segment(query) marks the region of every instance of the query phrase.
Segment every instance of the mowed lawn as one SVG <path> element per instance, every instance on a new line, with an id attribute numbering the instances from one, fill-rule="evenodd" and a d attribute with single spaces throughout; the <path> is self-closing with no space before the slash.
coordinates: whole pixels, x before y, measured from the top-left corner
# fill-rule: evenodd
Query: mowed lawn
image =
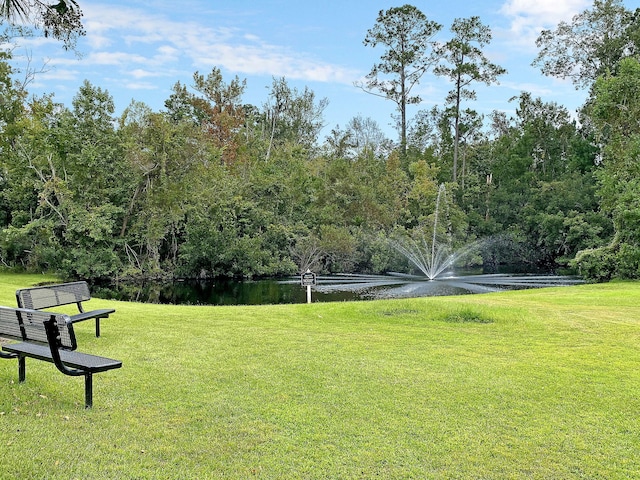
<path id="1" fill-rule="evenodd" d="M 19 385 L 16 360 L 0 360 L 0 479 L 206 479 L 210 478 L 319 479 L 640 479 L 640 283 L 616 283 L 453 297 L 281 306 L 220 307 L 151 305 L 93 299 L 88 306 L 116 308 L 116 313 L 102 324 L 102 338 L 95 338 L 92 321 L 75 325 L 81 351 L 123 360 L 123 368 L 94 376 L 94 409 L 84 410 L 83 378 L 65 377 L 51 364 L 27 359 L 27 382 Z M 0 304 L 15 306 L 14 290 L 52 278 L 38 275 L 0 275 Z"/>

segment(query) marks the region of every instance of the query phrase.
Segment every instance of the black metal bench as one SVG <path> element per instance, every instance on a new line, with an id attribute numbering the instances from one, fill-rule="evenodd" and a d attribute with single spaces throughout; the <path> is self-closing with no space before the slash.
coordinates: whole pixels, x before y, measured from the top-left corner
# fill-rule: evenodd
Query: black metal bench
<path id="1" fill-rule="evenodd" d="M 52 308 L 75 303 L 79 310 L 78 314 L 69 315 L 72 323 L 78 322 L 91 319 L 95 319 L 96 338 L 100 336 L 100 318 L 107 318 L 110 314 L 115 312 L 115 309 L 104 309 L 88 311 L 84 311 L 82 303 L 91 299 L 89 288 L 87 283 L 83 281 L 52 285 L 47 285 L 21 289 L 16 292 L 16 296 L 18 307 L 37 310 Z"/>
<path id="2" fill-rule="evenodd" d="M 18 359 L 19 375 L 19 382 L 24 382 L 26 378 L 26 358 L 28 357 L 53 363 L 65 375 L 85 377 L 85 408 L 91 408 L 93 403 L 93 374 L 122 367 L 121 361 L 75 351 L 77 346 L 72 320 L 67 315 L 33 310 L 0 306 L 0 336 L 9 339 L 19 340 L 21 342 L 4 344 L 0 353 L 0 358 L 11 359 Z"/>

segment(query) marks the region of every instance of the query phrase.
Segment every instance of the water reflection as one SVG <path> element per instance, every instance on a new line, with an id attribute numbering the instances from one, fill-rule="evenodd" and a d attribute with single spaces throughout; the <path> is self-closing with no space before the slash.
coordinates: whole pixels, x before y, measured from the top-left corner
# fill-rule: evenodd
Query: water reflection
<path id="1" fill-rule="evenodd" d="M 581 279 L 572 276 L 495 274 L 446 275 L 430 281 L 423 276 L 399 274 L 384 275 L 348 275 L 318 276 L 318 283 L 313 289 L 312 298 L 314 302 L 324 302 L 453 295 L 485 293 L 505 290 L 581 284 Z M 92 287 L 95 296 L 101 298 L 164 304 L 225 305 L 289 304 L 306 302 L 306 291 L 300 284 L 299 276 L 278 280 L 236 281 L 226 280 L 204 281 L 181 281 L 166 283 L 157 282 L 132 284 L 122 283 Z"/>
<path id="2" fill-rule="evenodd" d="M 422 276 L 398 274 L 393 274 L 386 276 L 374 276 L 370 277 L 360 276 L 351 276 L 348 282 L 342 282 L 340 278 L 332 277 L 319 277 L 318 291 L 329 292 L 333 290 L 348 290 L 361 292 L 364 298 L 396 298 L 474 294 L 520 289 L 575 285 L 583 281 L 573 276 L 548 275 L 486 274 L 464 275 L 449 274 L 430 280 Z"/>

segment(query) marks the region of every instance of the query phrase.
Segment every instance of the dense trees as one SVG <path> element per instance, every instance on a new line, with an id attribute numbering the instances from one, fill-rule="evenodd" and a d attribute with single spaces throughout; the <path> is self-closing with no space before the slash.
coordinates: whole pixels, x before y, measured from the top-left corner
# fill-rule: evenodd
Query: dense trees
<path id="1" fill-rule="evenodd" d="M 614 276 L 633 278 L 640 278 L 640 121 L 640 100 L 638 93 L 640 86 L 640 62 L 634 58 L 626 58 L 619 63 L 616 75 L 610 74 L 601 77 L 595 82 L 593 98 L 587 108 L 594 126 L 596 140 L 601 146 L 601 159 L 603 166 L 599 172 L 599 194 L 603 210 L 612 218 L 616 234 L 608 245 L 599 249 L 582 252 L 575 261 L 583 273 L 595 279 L 607 279 Z"/>
<path id="2" fill-rule="evenodd" d="M 602 15 L 613 11 L 618 26 L 625 26 L 598 47 L 604 69 L 582 68 L 583 57 L 573 57 L 576 83 L 591 88 L 578 125 L 565 108 L 523 92 L 514 98 L 515 116 L 495 112 L 486 120 L 461 100 L 473 100 L 472 81 L 493 82 L 503 70 L 483 57 L 482 48 L 490 38 L 490 31 L 476 18 L 455 20 L 452 41 L 439 43 L 435 61 L 432 36 L 440 27 L 407 6 L 380 13 L 379 24 L 369 32 L 369 43 L 381 42 L 390 48 L 371 74 L 369 87 L 404 106 L 413 101 L 410 91 L 429 66 L 439 65 L 433 73 L 449 77 L 454 88 L 443 106 L 420 112 L 400 130 L 400 145 L 386 138 L 374 120 L 356 116 L 342 129 L 336 126 L 323 141 L 320 136 L 327 99 L 318 99 L 311 90 L 290 88 L 285 78 L 275 78 L 262 106 L 243 103 L 244 81 L 236 77 L 226 81 L 219 69 L 194 74 L 193 88 L 177 83 L 161 112 L 133 101 L 117 119 L 110 93 L 85 81 L 70 106 L 55 104 L 49 96 L 30 98 L 23 84 L 15 83 L 8 54 L 0 58 L 0 259 L 5 266 L 54 271 L 69 277 L 97 278 L 167 276 L 194 277 L 284 275 L 310 268 L 325 272 L 380 272 L 410 269 L 388 240 L 398 235 L 417 235 L 432 221 L 440 185 L 445 185 L 442 232 L 456 246 L 480 238 L 494 239 L 476 260 L 491 268 L 500 263 L 526 262 L 533 268 L 551 269 L 571 264 L 589 279 L 640 277 L 640 185 L 639 181 L 640 135 L 640 65 L 637 56 L 637 18 L 613 1 L 597 2 L 593 8 Z M 575 19 L 571 36 L 564 30 L 543 33 L 541 56 L 550 74 L 566 75 L 552 68 L 554 55 L 565 59 L 569 50 L 552 50 L 547 40 L 555 35 L 572 50 L 592 34 L 601 34 L 602 22 L 586 23 L 587 11 Z M 406 15 L 419 22 L 405 25 Z M 423 41 L 413 46 L 413 33 Z"/>
<path id="3" fill-rule="evenodd" d="M 614 276 L 636 278 L 640 277 L 640 252 L 638 248 L 636 216 L 636 199 L 640 193 L 635 185 L 639 158 L 636 146 L 638 131 L 638 91 L 640 71 L 637 67 L 640 50 L 640 8 L 634 12 L 626 10 L 620 0 L 594 0 L 593 7 L 575 16 L 570 24 L 562 21 L 554 31 L 544 30 L 536 41 L 541 50 L 534 62 L 545 74 L 562 78 L 570 78 L 577 87 L 590 88 L 590 96 L 582 112 L 587 131 L 598 148 L 598 193 L 603 214 L 612 219 L 616 233 L 607 246 L 582 250 L 574 261 L 584 276 L 596 280 L 608 279 Z"/>

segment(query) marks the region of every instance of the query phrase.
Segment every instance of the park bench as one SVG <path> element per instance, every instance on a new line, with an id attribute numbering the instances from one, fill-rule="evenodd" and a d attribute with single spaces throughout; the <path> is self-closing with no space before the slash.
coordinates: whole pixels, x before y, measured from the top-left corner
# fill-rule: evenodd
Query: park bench
<path id="1" fill-rule="evenodd" d="M 80 281 L 61 284 L 37 286 L 18 290 L 16 294 L 17 303 L 19 308 L 23 308 L 37 310 L 47 309 L 75 303 L 80 313 L 69 315 L 72 323 L 78 322 L 91 319 L 95 319 L 95 325 L 96 337 L 100 337 L 100 318 L 106 318 L 116 310 L 112 309 L 104 309 L 88 311 L 84 311 L 82 303 L 91 299 L 90 293 L 88 285 L 85 281 Z"/>
<path id="2" fill-rule="evenodd" d="M 26 376 L 26 357 L 32 358 L 52 363 L 65 375 L 85 377 L 85 408 L 91 408 L 93 404 L 93 374 L 119 368 L 123 365 L 121 361 L 80 352 L 76 352 L 77 345 L 72 322 L 68 315 L 25 309 L 0 306 L 0 337 L 20 341 L 16 343 L 6 343 L 2 345 L 1 358 L 10 359 L 18 359 L 19 383 L 25 382 Z"/>

